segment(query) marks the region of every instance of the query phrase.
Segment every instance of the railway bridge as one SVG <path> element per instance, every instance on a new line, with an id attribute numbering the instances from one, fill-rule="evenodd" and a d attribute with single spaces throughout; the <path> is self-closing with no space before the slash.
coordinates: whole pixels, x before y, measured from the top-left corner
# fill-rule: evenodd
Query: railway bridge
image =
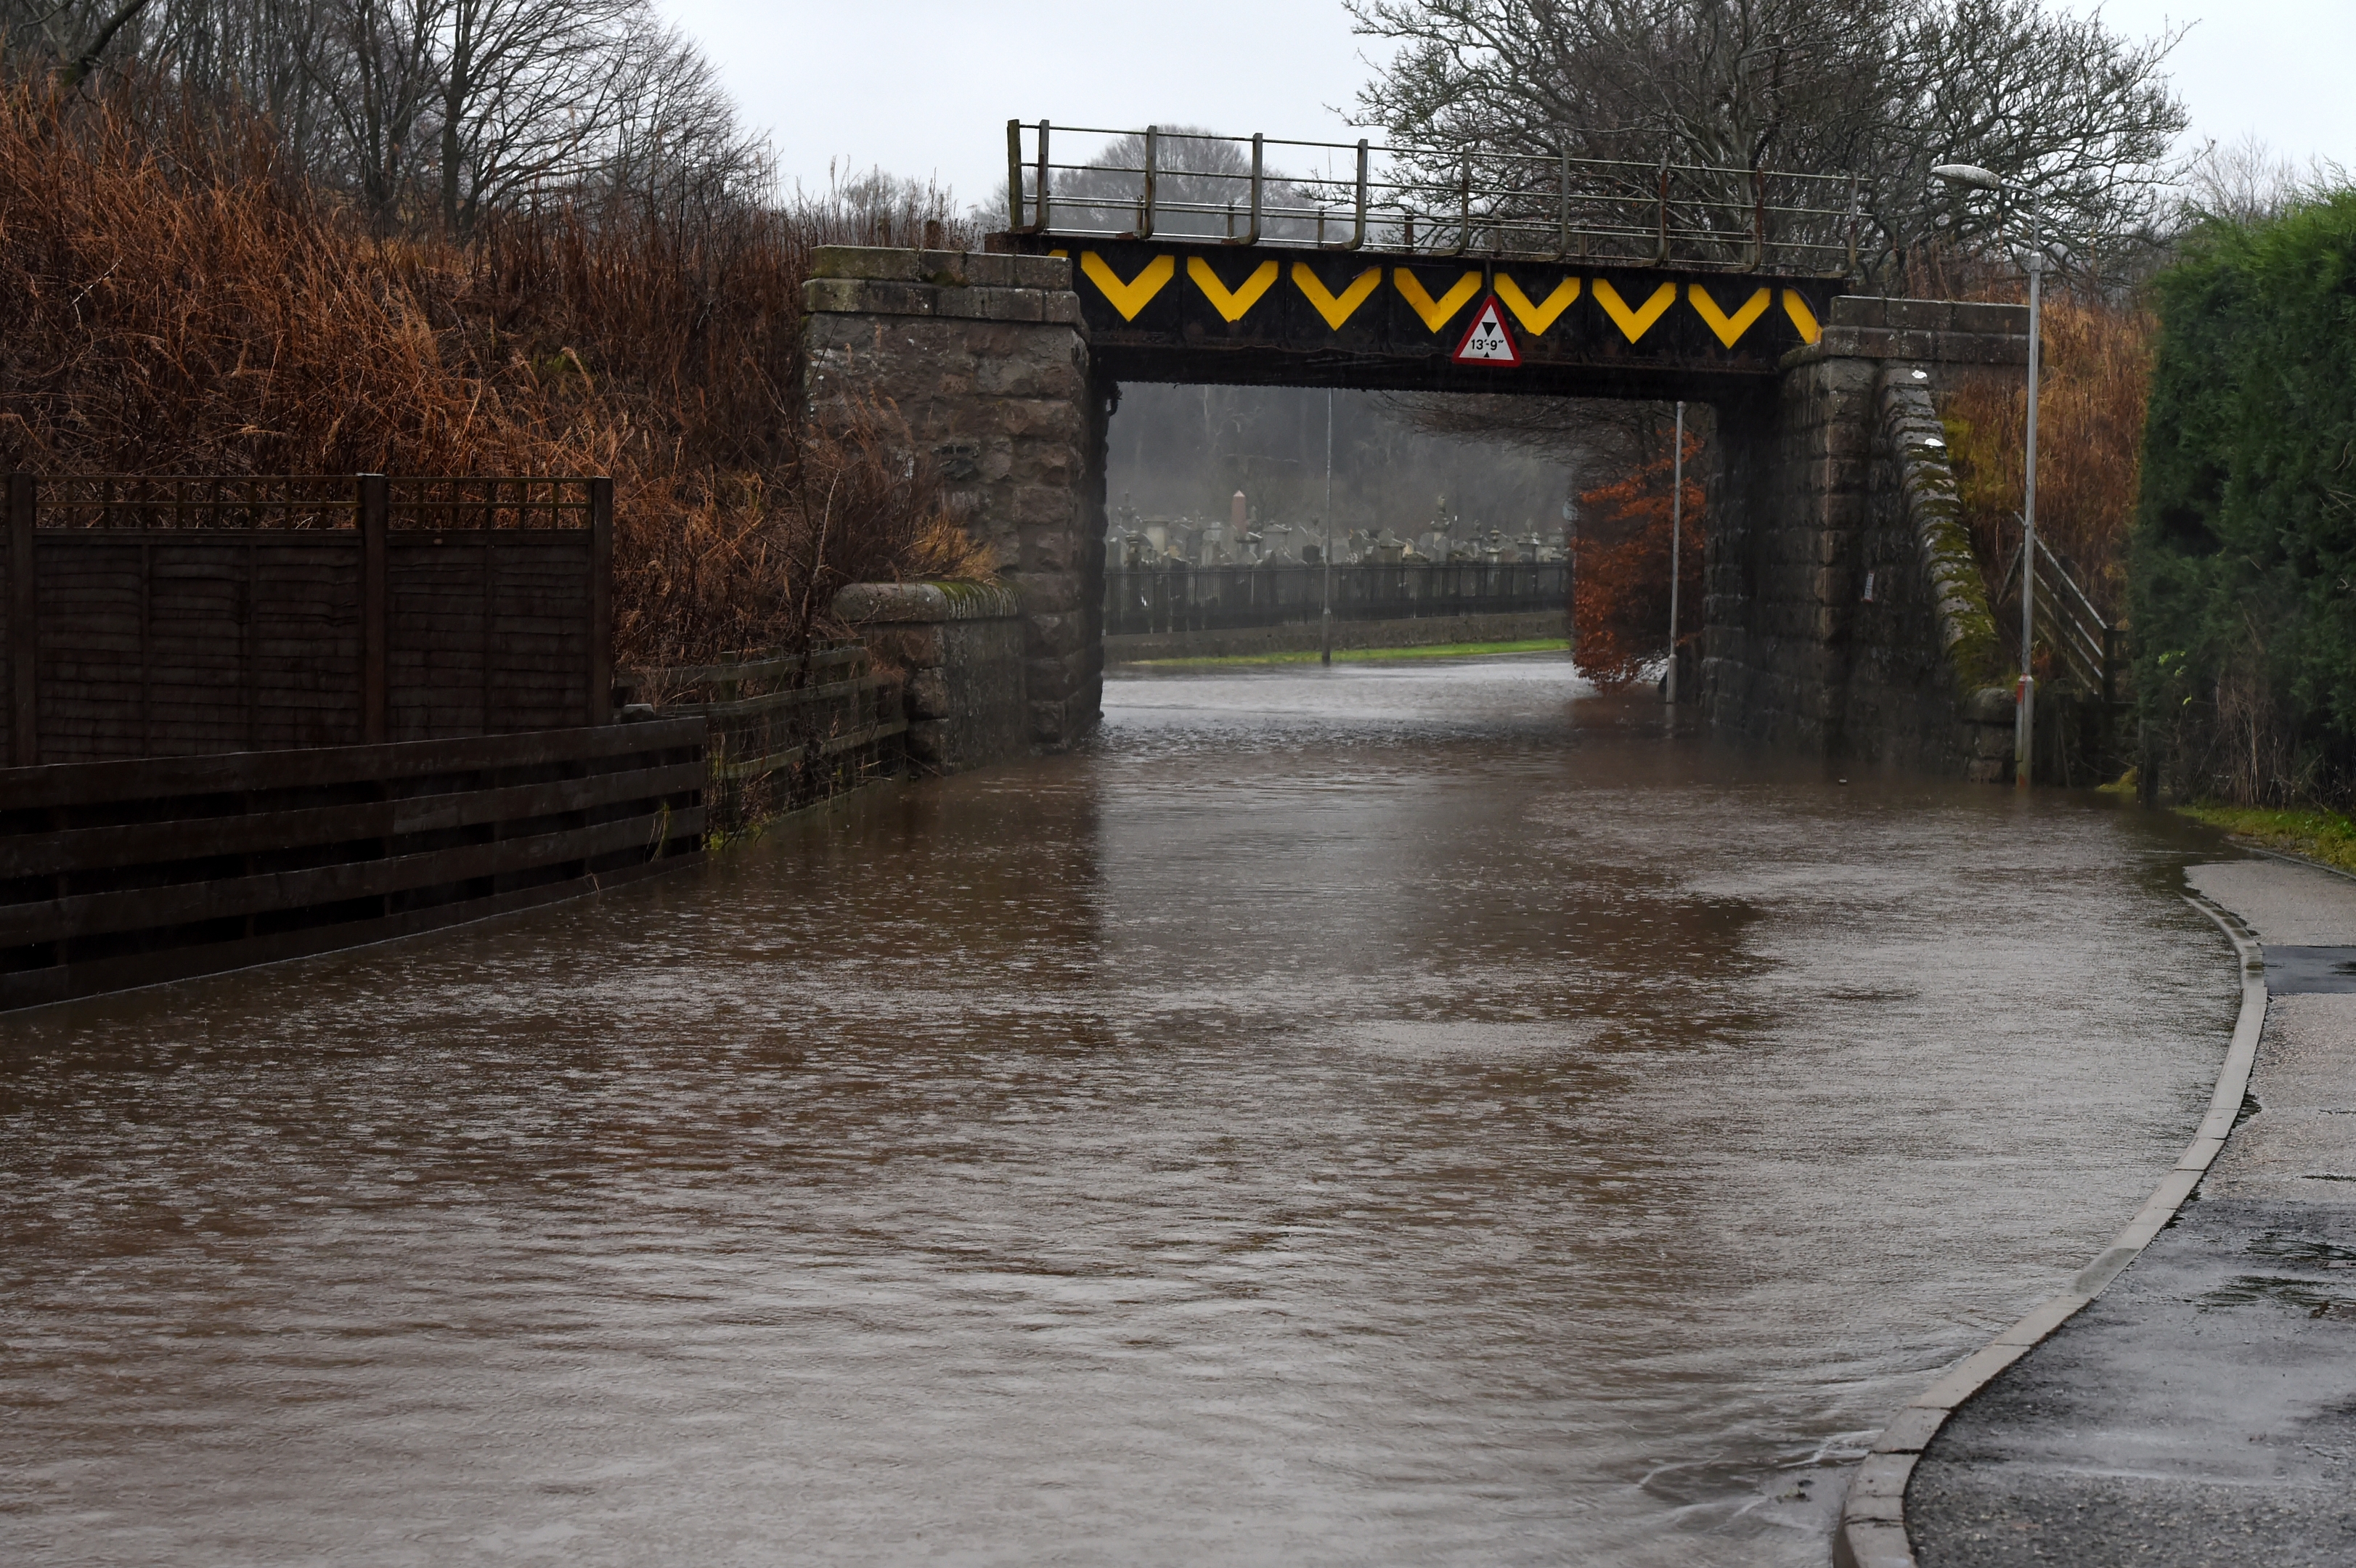
<path id="1" fill-rule="evenodd" d="M 980 253 L 862 248 L 820 250 L 807 287 L 809 398 L 821 418 L 888 406 L 963 497 L 1024 606 L 1027 690 L 1033 743 L 1057 749 L 1094 726 L 1100 700 L 1105 432 L 1125 382 L 1213 383 L 1689 400 L 1717 411 L 1700 699 L 1714 727 L 1774 743 L 1997 778 L 2008 764 L 2012 711 L 1981 576 L 1959 523 L 1932 394 L 1946 380 L 2025 362 L 2025 311 L 2008 305 L 1869 297 L 1858 292 L 1856 221 L 1848 182 L 1817 176 L 1498 155 L 1449 165 L 1415 149 L 1068 128 L 1010 123 L 1007 227 Z"/>

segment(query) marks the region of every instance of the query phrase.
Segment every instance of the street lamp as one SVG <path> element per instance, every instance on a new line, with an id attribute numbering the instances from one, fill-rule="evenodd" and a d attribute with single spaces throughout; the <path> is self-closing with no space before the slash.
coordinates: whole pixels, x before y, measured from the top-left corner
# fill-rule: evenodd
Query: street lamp
<path id="1" fill-rule="evenodd" d="M 1682 499 L 1682 464 L 1685 426 L 1685 402 L 1680 400 L 1676 403 L 1673 466 L 1672 518 L 1672 548 L 1669 620 L 1669 656 L 1664 689 L 1665 702 L 1673 709 L 1678 700 L 1677 660 Z"/>
<path id="2" fill-rule="evenodd" d="M 2028 264 L 2029 314 L 2027 382 L 2027 412 L 2023 522 L 2020 678 L 2018 689 L 2016 722 L 2016 784 L 2024 789 L 2031 784 L 2034 713 L 2034 683 L 2032 670 L 2034 572 L 2036 553 L 2037 439 L 2040 346 L 2041 278 L 2044 256 L 2036 236 L 2032 211 Z M 1992 171 L 1971 164 L 1936 165 L 1930 173 L 1953 186 L 2000 192 L 2006 188 L 2004 180 Z"/>
<path id="3" fill-rule="evenodd" d="M 1332 663 L 1332 645 L 1331 592 L 1333 581 L 1332 541 L 1332 524 L 1333 512 L 1333 393 L 1329 387 L 1326 400 L 1325 461 L 1325 500 L 1323 545 L 1321 550 L 1322 584 L 1321 592 L 1321 664 L 1329 667 Z"/>

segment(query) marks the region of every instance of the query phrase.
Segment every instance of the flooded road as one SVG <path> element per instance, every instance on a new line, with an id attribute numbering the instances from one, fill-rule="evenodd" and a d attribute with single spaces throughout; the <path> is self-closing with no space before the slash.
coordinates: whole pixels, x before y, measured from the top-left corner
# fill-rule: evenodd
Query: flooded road
<path id="1" fill-rule="evenodd" d="M 0 1020 L 0 1560 L 49 1563 L 1822 1563 L 1845 1463 L 1897 1404 L 2090 1260 L 2176 1159 L 2205 1104 L 2239 997 L 2224 942 L 2175 896 L 2180 864 L 2212 842 L 2108 800 L 1832 775 L 1663 735 L 1657 705 L 1593 699 L 1559 657 L 1123 679 L 1090 753 L 879 793 L 669 882 L 453 935 Z"/>

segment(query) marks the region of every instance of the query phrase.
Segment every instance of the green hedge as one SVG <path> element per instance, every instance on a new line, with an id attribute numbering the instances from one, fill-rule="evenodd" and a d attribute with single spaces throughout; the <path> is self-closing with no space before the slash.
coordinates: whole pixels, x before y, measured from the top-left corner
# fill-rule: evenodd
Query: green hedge
<path id="1" fill-rule="evenodd" d="M 2161 335 L 2152 389 L 2129 582 L 2137 692 L 2149 733 L 2171 747 L 2178 787 L 2246 800 L 2345 795 L 2356 781 L 2356 193 L 2344 193 L 2259 225 L 2205 225 L 2157 283 Z"/>

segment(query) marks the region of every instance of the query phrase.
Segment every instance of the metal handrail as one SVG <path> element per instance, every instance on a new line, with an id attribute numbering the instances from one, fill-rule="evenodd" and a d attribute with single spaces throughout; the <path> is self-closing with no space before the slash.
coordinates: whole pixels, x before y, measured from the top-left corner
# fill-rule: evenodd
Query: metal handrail
<path id="1" fill-rule="evenodd" d="M 2051 549 L 2040 539 L 2037 546 L 2037 580 L 2040 590 L 2034 606 L 2037 631 L 2068 672 L 2107 702 L 2118 700 L 2119 628 L 2105 618 Z M 2021 550 L 2016 548 L 2011 553 L 1993 603 L 1999 606 L 2015 599 L 2020 573 Z"/>
<path id="2" fill-rule="evenodd" d="M 1012 233 L 1076 239 L 1198 238 L 1232 243 L 1345 251 L 1369 249 L 1607 261 L 1625 265 L 1680 265 L 1842 275 L 1856 270 L 1858 229 L 1858 184 L 1854 176 L 1502 152 L 1457 158 L 1452 179 L 1417 175 L 1441 160 L 1431 149 L 1171 131 L 1059 126 L 1044 121 L 1008 123 L 1008 219 Z M 1269 147 L 1347 156 L 1352 175 L 1270 179 L 1267 159 Z M 1057 159 L 1052 153 L 1056 135 L 1139 140 L 1143 162 Z M 1173 142 L 1233 146 L 1240 167 L 1205 172 L 1169 155 Z M 1349 239 L 1329 241 L 1324 231 L 1338 209 L 1350 219 Z M 1173 232 L 1173 220 L 1202 219 L 1200 234 Z M 1173 195 L 1172 180 L 1191 181 L 1198 194 Z M 1248 211 L 1244 233 L 1235 231 L 1239 203 Z"/>

